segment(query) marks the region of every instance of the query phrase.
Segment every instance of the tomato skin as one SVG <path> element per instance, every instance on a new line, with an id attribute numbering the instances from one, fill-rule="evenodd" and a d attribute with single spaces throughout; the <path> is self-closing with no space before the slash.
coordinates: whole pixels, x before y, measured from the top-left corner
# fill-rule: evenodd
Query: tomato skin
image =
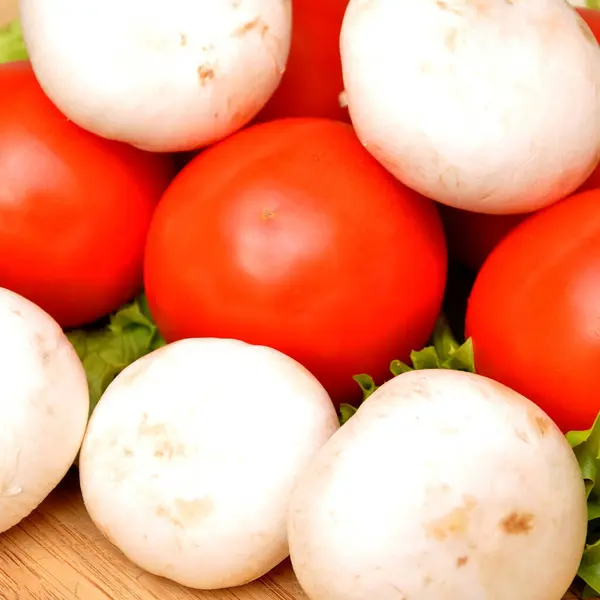
<path id="1" fill-rule="evenodd" d="M 600 188 L 600 166 L 599 164 L 588 178 L 576 192 L 580 192 Z"/>
<path id="2" fill-rule="evenodd" d="M 50 102 L 40 88 L 27 61 L 0 65 L 0 286 L 8 288 L 30 299 L 52 315 L 62 327 L 72 327 L 91 322 L 116 309 L 131 298 L 141 288 L 144 243 L 152 212 L 174 171 L 170 157 L 147 154 L 128 146 L 102 139 L 85 132 L 67 120 Z"/>
<path id="3" fill-rule="evenodd" d="M 449 255 L 454 259 L 474 271 L 478 271 L 489 254 L 505 235 L 526 218 L 528 214 L 492 215 L 467 211 L 443 205 L 438 206 L 444 225 Z"/>
<path id="4" fill-rule="evenodd" d="M 563 431 L 590 428 L 600 408 L 600 189 L 574 195 L 533 215 L 508 234 L 493 251 L 477 276 L 468 303 L 465 334 L 473 339 L 476 369 L 479 373 L 500 381 L 531 399 L 547 412 Z"/>
<path id="5" fill-rule="evenodd" d="M 583 7 L 576 7 L 575 9 L 577 13 L 581 16 L 588 26 L 597 40 L 600 40 L 600 10 Z"/>
<path id="6" fill-rule="evenodd" d="M 339 40 L 342 23 L 348 0 L 294 0 L 292 41 L 286 69 L 280 84 L 274 94 L 256 118 L 256 123 L 286 117 L 321 117 L 350 122 L 348 110 L 340 106 L 339 97 L 344 88 L 339 47 Z"/>
<path id="7" fill-rule="evenodd" d="M 158 206 L 149 232 L 145 264 L 145 286 L 150 308 L 161 333 L 168 341 L 197 336 L 235 338 L 276 348 L 299 361 L 323 383 L 335 402 L 356 400 L 361 395 L 352 375 L 366 372 L 379 380 L 389 377 L 388 365 L 393 358 L 407 359 L 411 350 L 422 347 L 430 334 L 442 303 L 447 268 L 443 227 L 433 204 L 394 180 L 361 146 L 350 125 L 326 119 L 286 119 L 253 126 L 202 152 L 177 176 Z"/>

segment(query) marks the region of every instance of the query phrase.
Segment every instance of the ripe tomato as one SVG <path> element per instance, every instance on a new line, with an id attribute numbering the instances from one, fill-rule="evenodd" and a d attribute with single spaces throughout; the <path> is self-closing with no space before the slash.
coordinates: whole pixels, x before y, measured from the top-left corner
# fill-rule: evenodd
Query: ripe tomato
<path id="1" fill-rule="evenodd" d="M 293 11 L 293 26 L 291 48 L 286 69 L 279 87 L 255 120 L 263 121 L 286 117 L 319 117 L 335 119 L 349 122 L 349 112 L 340 106 L 339 97 L 344 88 L 339 47 L 339 40 L 342 22 L 348 0 L 328 0 L 324 2 L 313 0 L 294 0 Z"/>
<path id="2" fill-rule="evenodd" d="M 362 147 L 349 124 L 323 119 L 288 119 L 259 124 L 238 133 L 201 153 L 177 176 L 159 204 L 149 232 L 145 263 L 145 287 L 151 310 L 161 333 L 168 341 L 197 336 L 230 337 L 275 348 L 295 358 L 320 379 L 336 402 L 354 400 L 360 391 L 351 376 L 366 372 L 380 380 L 387 376 L 389 363 L 394 358 L 407 359 L 410 351 L 421 347 L 428 339 L 441 306 L 446 276 L 446 250 L 441 222 L 433 204 L 396 181 Z"/>
<path id="3" fill-rule="evenodd" d="M 171 177 L 173 167 L 170 157 L 147 154 L 125 145 L 101 139 L 82 130 L 70 122 L 54 107 L 41 90 L 28 62 L 19 62 L 0 65 L 0 285 L 27 297 L 47 311 L 64 327 L 78 326 L 93 321 L 117 308 L 132 297 L 141 287 L 144 242 L 153 210 Z"/>
<path id="4" fill-rule="evenodd" d="M 600 11 L 593 9 L 585 7 L 577 7 L 575 9 L 584 20 L 590 29 L 597 40 L 600 40 Z"/>
<path id="5" fill-rule="evenodd" d="M 469 298 L 466 321 L 466 334 L 473 339 L 476 370 L 509 386 L 533 400 L 564 430 L 589 428 L 600 408 L 600 203 L 600 189 L 574 195 L 533 215 L 510 232 L 493 251 L 479 273 Z"/>
<path id="6" fill-rule="evenodd" d="M 584 191 L 595 189 L 600 189 L 600 163 L 588 178 L 577 191 L 579 192 Z"/>
<path id="7" fill-rule="evenodd" d="M 451 257 L 474 271 L 478 271 L 489 254 L 503 237 L 527 216 L 526 214 L 510 215 L 493 215 L 471 212 L 439 204 L 438 208 L 443 221 L 448 247 L 448 252 Z"/>

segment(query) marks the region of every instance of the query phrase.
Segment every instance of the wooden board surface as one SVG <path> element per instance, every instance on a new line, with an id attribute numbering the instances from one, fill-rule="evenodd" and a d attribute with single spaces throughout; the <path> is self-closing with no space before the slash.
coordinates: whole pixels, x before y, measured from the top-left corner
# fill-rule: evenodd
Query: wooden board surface
<path id="1" fill-rule="evenodd" d="M 134 565 L 103 537 L 88 517 L 81 498 L 76 471 L 72 472 L 39 509 L 27 519 L 0 537 L 0 599 L 5 600 L 306 600 L 287 561 L 274 570 L 268 577 L 243 587 L 217 592 L 207 592 L 191 590 L 146 573 Z"/>
<path id="2" fill-rule="evenodd" d="M 190 590 L 149 574 L 136 567 L 102 536 L 88 517 L 80 495 L 77 473 L 73 471 L 39 509 L 27 519 L 0 537 L 0 599 L 5 600 L 307 600 L 292 573 L 289 562 L 284 562 L 266 577 L 249 585 L 233 589 L 211 592 Z M 575 600 L 576 596 L 569 594 L 564 600 Z"/>

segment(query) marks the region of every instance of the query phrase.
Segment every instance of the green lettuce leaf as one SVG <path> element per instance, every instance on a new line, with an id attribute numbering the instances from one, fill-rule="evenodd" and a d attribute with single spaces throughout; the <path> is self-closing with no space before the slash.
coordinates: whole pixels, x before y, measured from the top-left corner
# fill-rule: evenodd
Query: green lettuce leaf
<path id="1" fill-rule="evenodd" d="M 81 329 L 70 331 L 67 335 L 84 366 L 90 391 L 90 415 L 107 387 L 122 370 L 138 359 L 165 344 L 152 319 L 145 295 L 142 294 L 129 304 L 123 307 L 111 316 L 107 325 L 91 329 Z"/>
<path id="2" fill-rule="evenodd" d="M 596 597 L 600 591 L 600 414 L 590 429 L 585 431 L 569 431 L 566 436 L 577 458 L 585 484 L 588 508 L 588 533 L 584 552 L 578 572 L 578 576 L 585 582 L 586 586 L 583 594 L 584 598 Z"/>
<path id="3" fill-rule="evenodd" d="M 567 0 L 568 4 L 575 8 L 581 7 L 586 8 L 598 10 L 600 9 L 600 0 Z"/>
<path id="4" fill-rule="evenodd" d="M 10 62 L 29 59 L 25 46 L 19 21 L 16 20 L 5 26 L 0 27 L 0 63 Z"/>
<path id="5" fill-rule="evenodd" d="M 436 369 L 448 369 L 475 372 L 473 347 L 471 339 L 466 340 L 462 345 L 457 341 L 443 313 L 437 320 L 429 345 L 418 351 L 412 351 L 410 355 L 411 366 L 399 360 L 392 361 L 390 365 L 390 372 L 394 377 L 411 370 Z M 366 374 L 359 374 L 353 378 L 360 387 L 363 393 L 362 403 L 366 400 L 378 387 L 370 376 Z M 340 424 L 345 424 L 356 412 L 358 408 L 347 404 L 341 404 L 340 409 Z"/>
<path id="6" fill-rule="evenodd" d="M 578 598 L 598 598 L 600 593 L 600 413 L 591 428 L 586 431 L 572 431 L 565 434 L 578 460 L 586 488 L 588 515 L 588 533 L 585 548 L 578 572 L 578 584 L 584 582 Z M 397 360 L 391 362 L 390 369 L 392 376 L 397 376 L 408 371 L 426 369 L 451 369 L 475 373 L 474 355 L 472 340 L 468 339 L 461 345 L 455 338 L 444 316 L 441 314 L 437 322 L 429 345 L 421 350 L 412 352 L 410 356 L 410 365 Z M 379 388 L 368 374 L 355 375 L 354 379 L 363 392 L 362 403 Z M 357 407 L 342 403 L 340 407 L 340 424 L 344 424 L 358 411 Z"/>

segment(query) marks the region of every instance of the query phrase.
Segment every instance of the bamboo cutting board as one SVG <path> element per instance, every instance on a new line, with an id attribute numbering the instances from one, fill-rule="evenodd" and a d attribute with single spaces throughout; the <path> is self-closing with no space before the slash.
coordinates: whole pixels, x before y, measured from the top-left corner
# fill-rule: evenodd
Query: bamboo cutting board
<path id="1" fill-rule="evenodd" d="M 266 577 L 249 585 L 229 590 L 206 592 L 190 590 L 144 572 L 130 562 L 102 536 L 88 517 L 80 495 L 77 473 L 72 472 L 38 510 L 20 524 L 0 537 L 0 600 L 307 600 L 293 574 L 289 562 L 284 562 Z M 568 594 L 564 600 L 576 600 L 576 595 Z"/>

